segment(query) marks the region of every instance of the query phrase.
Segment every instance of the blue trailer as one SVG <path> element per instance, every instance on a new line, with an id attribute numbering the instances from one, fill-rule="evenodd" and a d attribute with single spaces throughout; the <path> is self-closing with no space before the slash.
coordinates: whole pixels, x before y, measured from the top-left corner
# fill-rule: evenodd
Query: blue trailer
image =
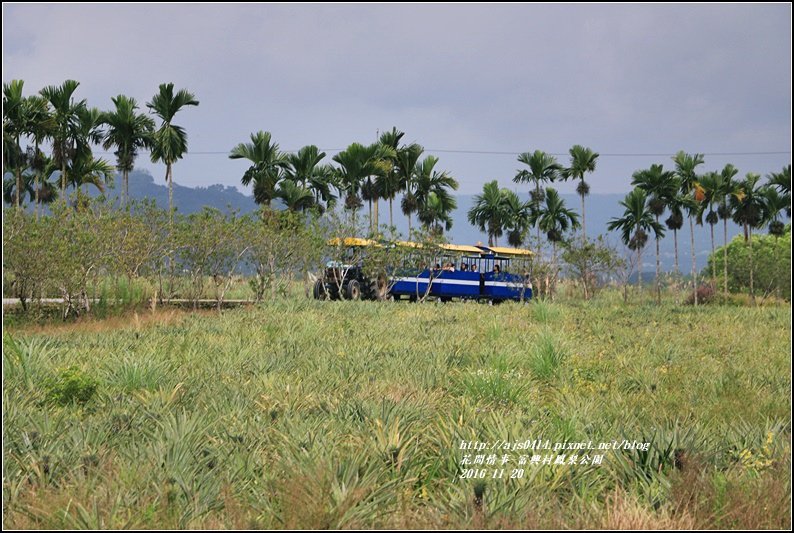
<path id="1" fill-rule="evenodd" d="M 470 246 L 447 244 L 439 246 L 438 261 L 433 268 L 395 271 L 388 293 L 395 299 L 407 298 L 413 300 L 429 296 L 437 297 L 443 301 L 456 299 L 484 300 L 495 303 L 508 300 L 518 301 L 529 300 L 532 296 L 532 287 L 529 279 L 528 260 L 533 253 L 528 250 L 498 247 Z"/>

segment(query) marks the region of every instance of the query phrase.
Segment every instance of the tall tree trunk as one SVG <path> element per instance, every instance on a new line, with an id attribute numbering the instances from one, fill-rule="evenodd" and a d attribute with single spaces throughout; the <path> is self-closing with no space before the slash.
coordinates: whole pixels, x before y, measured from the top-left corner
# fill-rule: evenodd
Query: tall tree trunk
<path id="1" fill-rule="evenodd" d="M 536 204 L 536 208 L 539 208 L 540 188 L 540 182 L 536 180 L 536 196 L 535 201 L 539 203 Z M 540 223 L 536 223 L 537 231 L 537 238 L 538 242 L 537 244 L 538 248 L 540 248 L 541 236 L 541 230 L 539 224 Z"/>
<path id="2" fill-rule="evenodd" d="M 63 159 L 61 165 L 61 193 L 64 204 L 65 205 L 67 201 L 66 194 L 66 179 L 67 181 L 66 166 L 65 155 L 61 154 Z"/>
<path id="3" fill-rule="evenodd" d="M 22 176 L 21 160 L 17 162 L 16 175 L 16 181 L 15 202 L 16 208 L 19 209 L 21 208 L 21 198 Z M 20 143 L 20 137 L 21 136 L 17 135 L 16 140 L 16 146 L 21 152 Z"/>
<path id="4" fill-rule="evenodd" d="M 752 231 L 752 227 L 748 227 L 748 233 L 749 237 L 748 241 L 749 247 L 750 273 L 750 291 L 751 301 L 754 306 L 756 302 L 754 291 L 754 273 L 753 254 Z"/>
<path id="5" fill-rule="evenodd" d="M 694 232 L 694 223 L 691 217 L 689 219 L 690 226 L 691 246 L 692 276 L 693 290 L 693 297 L 694 305 L 697 306 L 698 305 L 697 282 L 696 259 L 695 249 Z"/>
<path id="6" fill-rule="evenodd" d="M 368 220 L 370 228 L 370 232 L 372 230 L 373 222 L 373 212 L 372 201 L 370 198 L 368 201 Z"/>
<path id="7" fill-rule="evenodd" d="M 656 297 L 657 305 L 661 303 L 660 271 L 660 240 L 657 234 L 655 241 L 656 241 L 656 270 L 655 277 L 656 293 Z M 659 215 L 656 215 L 656 219 L 657 225 L 659 222 Z"/>
<path id="8" fill-rule="evenodd" d="M 166 174 L 168 185 L 168 195 L 169 217 L 169 225 L 172 226 L 173 222 L 173 187 L 172 170 L 172 166 L 170 162 L 167 165 L 167 176 Z"/>
<path id="9" fill-rule="evenodd" d="M 377 234 L 377 233 L 379 226 L 379 198 L 375 198 L 374 205 L 374 220 L 372 230 L 373 234 Z"/>
<path id="10" fill-rule="evenodd" d="M 393 228 L 393 198 L 389 198 L 389 226 Z"/>
<path id="11" fill-rule="evenodd" d="M 408 220 L 408 240 L 411 241 L 412 239 L 412 217 L 410 211 L 407 216 Z"/>
<path id="12" fill-rule="evenodd" d="M 40 199 L 40 194 L 39 190 L 40 186 L 40 174 L 37 168 L 35 171 L 35 203 L 34 208 L 35 214 L 35 218 L 38 222 L 39 217 Z M 39 148 L 39 139 L 35 137 L 35 145 L 34 158 L 38 160 Z"/>
<path id="13" fill-rule="evenodd" d="M 129 172 L 125 169 L 123 172 L 123 194 L 122 207 L 126 207 L 126 205 L 129 200 L 129 193 L 128 186 Z"/>
<path id="14" fill-rule="evenodd" d="M 638 275 L 637 282 L 638 288 L 641 292 L 642 282 L 642 248 L 638 247 L 637 251 L 638 261 Z"/>
<path id="15" fill-rule="evenodd" d="M 35 203 L 34 208 L 35 214 L 35 218 L 38 222 L 39 217 L 40 195 L 39 191 L 40 183 L 40 177 L 37 171 L 35 175 Z"/>
<path id="16" fill-rule="evenodd" d="M 679 263 L 678 251 L 677 234 L 677 230 L 673 229 L 674 237 L 674 248 L 675 272 L 676 274 L 680 274 Z"/>
<path id="17" fill-rule="evenodd" d="M 585 198 L 584 194 L 581 194 L 582 220 L 582 242 L 584 243 L 586 238 L 586 234 L 585 213 Z M 584 183 L 584 180 L 582 180 L 582 183 Z"/>
<path id="18" fill-rule="evenodd" d="M 779 254 L 779 236 L 775 234 L 774 263 L 777 268 L 779 264 L 778 260 Z M 775 287 L 775 296 L 777 300 L 781 299 L 780 298 L 780 283 L 776 280 Z M 776 305 L 779 305 L 779 301 L 776 300 Z M 776 278 L 779 280 L 782 276 Z"/>
<path id="19" fill-rule="evenodd" d="M 558 274 L 557 269 L 557 254 L 556 241 L 552 241 L 553 252 L 552 261 L 552 266 L 553 270 L 552 275 L 552 287 L 550 291 L 551 298 L 550 298 L 553 303 L 554 299 L 554 295 L 556 291 L 557 277 Z"/>
<path id="20" fill-rule="evenodd" d="M 711 282 L 712 288 L 716 289 L 716 259 L 715 254 L 714 231 L 714 225 L 710 224 L 711 247 L 712 251 L 711 257 L 712 259 L 712 280 Z"/>
<path id="21" fill-rule="evenodd" d="M 723 219 L 724 233 L 724 243 L 723 260 L 724 288 L 724 296 L 727 300 L 728 292 L 728 269 L 727 265 L 728 261 L 727 246 L 727 219 Z"/>

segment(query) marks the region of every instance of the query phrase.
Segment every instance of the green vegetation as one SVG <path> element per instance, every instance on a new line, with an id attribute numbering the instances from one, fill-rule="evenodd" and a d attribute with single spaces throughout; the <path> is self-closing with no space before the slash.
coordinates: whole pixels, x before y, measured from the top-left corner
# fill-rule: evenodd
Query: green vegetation
<path id="1" fill-rule="evenodd" d="M 789 223 L 781 236 L 754 234 L 752 248 L 755 289 L 761 297 L 774 296 L 780 298 L 790 299 L 791 287 L 791 226 Z M 741 236 L 737 236 L 727 245 L 727 257 L 728 287 L 731 293 L 748 293 L 750 286 L 750 245 Z M 723 260 L 725 249 L 720 247 L 710 256 L 707 271 L 711 273 L 712 269 L 722 273 L 724 265 Z M 722 280 L 717 285 L 722 285 Z"/>
<path id="2" fill-rule="evenodd" d="M 407 304 L 309 300 L 312 278 L 330 258 L 353 265 L 360 259 L 343 244 L 349 236 L 396 241 L 392 203 L 400 193 L 416 264 L 428 264 L 451 226 L 458 181 L 418 144 L 401 144 L 404 133 L 393 127 L 372 144 L 353 143 L 330 159 L 313 144 L 285 154 L 267 131 L 260 131 L 232 149 L 228 157 L 251 162 L 240 183 L 251 187 L 261 212 L 245 216 L 210 209 L 184 216 L 173 205 L 173 165 L 187 154 L 187 131 L 173 122 L 179 110 L 200 104 L 193 94 L 165 82 L 147 105 L 160 127 L 123 94 L 112 99 L 115 110 L 103 112 L 74 97 L 80 84 L 72 79 L 25 98 L 21 80 L 3 87 L 4 200 L 15 207 L 3 215 L 4 295 L 20 298 L 21 314 L 3 315 L 4 526 L 15 528 L 401 528 L 780 528 L 789 525 L 791 449 L 790 305 L 779 305 L 790 289 L 790 165 L 766 178 L 751 172 L 738 182 L 735 167 L 699 174 L 702 154 L 676 153 L 672 172 L 658 164 L 636 171 L 623 216 L 608 225 L 635 254 L 622 259 L 606 240 L 588 240 L 585 230 L 586 175 L 594 171 L 599 154 L 581 145 L 571 147 L 569 169 L 541 150 L 517 156 L 525 168 L 513 180 L 533 187 L 529 203 L 492 180 L 467 216 L 495 244 L 504 233 L 511 246 L 522 246 L 532 226 L 538 231 L 531 266 L 536 299 L 531 305 Z M 533 438 L 556 443 L 638 441 L 649 445 L 607 452 L 602 465 L 523 465 L 513 449 L 505 478 L 481 477 L 461 442 L 524 442 Z M 677 233 L 689 219 L 692 261 L 691 304 L 717 302 L 718 260 L 722 259 L 724 302 L 740 306 L 682 306 L 680 285 L 662 289 L 659 245 L 666 211 L 678 261 Z M 127 200 L 128 176 L 140 150 L 165 165 L 169 210 Z M 370 250 L 362 271 L 385 299 L 390 270 L 405 257 L 395 246 Z M 123 190 L 120 205 L 85 197 L 84 185 L 103 191 L 114 182 L 113 165 L 92 155 L 98 145 L 114 152 Z M 711 225 L 710 284 L 697 284 L 694 223 Z M 656 240 L 656 304 L 642 303 L 642 251 L 652 233 Z M 116 319 L 34 327 L 52 297 L 60 299 L 60 320 L 121 315 Z M 569 209 L 549 182 L 576 179 L 582 213 Z M 183 298 L 196 310 L 208 296 L 218 312 L 189 314 L 156 307 Z M 560 245 L 569 276 L 555 302 Z M 727 218 L 743 226 L 745 238 L 727 244 Z M 632 265 L 638 269 L 638 298 L 627 304 Z M 257 302 L 244 309 L 222 311 L 232 296 Z M 389 200 L 389 226 L 380 226 L 379 200 Z M 624 291 L 599 289 L 617 272 Z M 714 227 L 722 218 L 724 246 L 715 250 Z M 366 225 L 356 217 L 367 201 Z M 51 204 L 51 215 L 39 216 L 42 204 Z M 552 250 L 544 254 L 541 232 Z M 286 210 L 270 208 L 276 198 Z"/>
<path id="3" fill-rule="evenodd" d="M 540 527 L 783 528 L 790 522 L 790 308 L 679 307 L 672 304 L 626 306 L 614 290 L 589 301 L 484 307 L 474 304 L 424 304 L 320 301 L 292 298 L 227 312 L 189 315 L 143 325 L 136 321 L 115 329 L 88 326 L 46 334 L 8 333 L 4 340 L 4 526 L 48 528 L 205 527 Z M 522 441 L 538 437 L 553 442 L 633 440 L 652 443 L 649 449 L 606 453 L 602 466 L 526 466 L 523 479 L 461 479 L 462 441 Z"/>

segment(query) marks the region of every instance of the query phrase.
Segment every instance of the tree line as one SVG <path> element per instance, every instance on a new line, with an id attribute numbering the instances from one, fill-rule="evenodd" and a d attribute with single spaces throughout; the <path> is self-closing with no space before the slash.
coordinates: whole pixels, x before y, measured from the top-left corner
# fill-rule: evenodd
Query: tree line
<path id="1" fill-rule="evenodd" d="M 783 218 L 791 216 L 791 165 L 786 166 L 779 172 L 770 172 L 763 184 L 759 174 L 750 172 L 742 179 L 736 179 L 738 171 L 734 165 L 728 163 L 721 171 L 697 172 L 705 160 L 703 154 L 690 154 L 680 151 L 672 157 L 673 167 L 667 171 L 661 163 L 633 172 L 632 189 L 620 203 L 624 210 L 623 216 L 612 218 L 607 230 L 619 232 L 621 241 L 637 255 L 636 263 L 641 275 L 642 252 L 651 236 L 656 242 L 656 263 L 655 286 L 658 301 L 661 297 L 659 240 L 665 236 L 665 229 L 673 231 L 675 256 L 674 274 L 680 274 L 678 242 L 678 233 L 688 220 L 690 229 L 693 299 L 697 305 L 697 274 L 693 225 L 709 224 L 711 232 L 711 250 L 715 253 L 714 230 L 719 221 L 723 221 L 723 289 L 726 297 L 728 292 L 727 220 L 732 220 L 743 228 L 750 259 L 749 292 L 754 299 L 754 285 L 752 261 L 752 231 L 767 228 L 769 233 L 779 237 L 785 229 Z M 528 201 L 522 203 L 514 192 L 499 186 L 496 180 L 486 184 L 468 214 L 469 221 L 487 234 L 491 245 L 498 245 L 498 240 L 506 231 L 510 246 L 522 247 L 530 228 L 535 227 L 539 246 L 542 232 L 552 247 L 552 263 L 556 264 L 557 246 L 570 240 L 566 234 L 579 228 L 582 245 L 587 243 L 584 200 L 591 189 L 584 176 L 594 171 L 599 154 L 588 148 L 577 145 L 570 149 L 570 162 L 568 166 L 561 165 L 554 156 L 540 150 L 520 154 L 517 160 L 528 167 L 518 171 L 512 181 L 531 184 Z M 545 184 L 572 179 L 578 182 L 576 189 L 581 198 L 581 214 L 569 209 L 557 191 Z M 710 285 L 716 285 L 716 261 L 711 263 Z M 662 226 L 661 216 L 668 215 Z"/>
<path id="2" fill-rule="evenodd" d="M 300 280 L 320 267 L 329 252 L 328 239 L 332 226 L 309 214 L 266 210 L 263 215 L 227 213 L 211 208 L 189 214 L 168 213 L 150 201 L 133 201 L 121 210 L 104 201 L 98 200 L 74 210 L 59 202 L 52 205 L 52 215 L 39 217 L 23 210 L 14 210 L 3 217 L 4 293 L 16 295 L 26 312 L 30 301 L 39 302 L 44 298 L 62 298 L 63 318 L 89 313 L 96 302 L 103 301 L 111 307 L 123 308 L 151 301 L 167 302 L 173 299 L 187 300 L 197 307 L 200 299 L 215 299 L 219 310 L 231 289 L 245 278 L 256 301 L 284 293 L 293 280 Z"/>
<path id="3" fill-rule="evenodd" d="M 74 97 L 79 83 L 73 80 L 41 89 L 37 95 L 23 96 L 24 81 L 15 80 L 3 86 L 4 177 L 4 200 L 20 208 L 26 196 L 38 217 L 40 206 L 61 199 L 65 205 L 69 186 L 76 192 L 75 204 L 85 204 L 84 185 L 104 191 L 117 170 L 122 179 L 120 207 L 128 203 L 128 177 L 141 150 L 149 150 L 151 161 L 163 163 L 169 190 L 169 220 L 173 219 L 173 165 L 188 152 L 187 131 L 174 122 L 177 112 L 200 103 L 187 89 L 175 91 L 173 83 L 164 83 L 146 105 L 151 115 L 141 112 L 135 99 L 121 94 L 112 98 L 113 110 L 101 111 Z M 400 209 L 407 218 L 410 238 L 415 215 L 422 229 L 440 235 L 451 229 L 458 182 L 449 172 L 438 168 L 438 158 L 427 154 L 419 143 L 403 143 L 404 132 L 392 127 L 371 144 L 353 143 L 329 159 L 316 145 L 306 145 L 293 154 L 282 151 L 269 132 L 259 130 L 230 150 L 229 159 L 244 159 L 251 164 L 241 177 L 241 185 L 252 187 L 255 203 L 268 207 L 277 199 L 290 211 L 322 213 L 341 205 L 357 228 L 359 211 L 368 203 L 368 236 L 382 234 L 379 211 L 381 199 L 388 202 L 388 226 L 394 227 L 394 201 L 401 195 Z M 783 234 L 783 216 L 791 217 L 790 166 L 769 174 L 764 184 L 755 172 L 737 180 L 738 170 L 729 163 L 721 171 L 699 172 L 705 157 L 680 151 L 673 158 L 673 167 L 666 170 L 661 163 L 636 171 L 631 178 L 634 188 L 620 204 L 625 212 L 609 221 L 608 230 L 618 232 L 622 241 L 637 257 L 637 267 L 641 272 L 642 252 L 650 237 L 656 241 L 656 294 L 661 298 L 659 242 L 667 230 L 674 232 L 675 274 L 679 274 L 678 231 L 689 224 L 693 296 L 697 304 L 694 224 L 710 224 L 712 254 L 715 250 L 714 227 L 723 220 L 724 291 L 727 295 L 727 221 L 731 219 L 743 227 L 752 262 L 752 231 L 767 227 L 772 235 Z M 579 229 L 583 247 L 587 242 L 585 200 L 591 189 L 584 177 L 595 171 L 599 153 L 577 144 L 569 150 L 570 162 L 562 166 L 553 155 L 540 150 L 520 154 L 517 161 L 526 167 L 518 170 L 512 181 L 530 185 L 528 202 L 494 180 L 485 184 L 467 215 L 469 222 L 488 235 L 489 245 L 496 245 L 505 233 L 510 246 L 523 247 L 532 228 L 536 229 L 538 247 L 544 234 L 552 249 L 552 264 L 557 264 L 557 246 L 570 242 L 569 233 Z M 547 184 L 575 180 L 582 207 L 579 213 L 567 207 L 558 192 Z M 91 153 L 96 144 L 115 152 L 115 166 Z M 716 283 L 716 263 L 712 263 L 710 283 Z M 754 298 L 754 280 L 750 269 L 750 295 Z M 46 144 L 52 147 L 49 156 L 41 148 Z M 33 143 L 23 148 L 23 138 Z"/>
<path id="4" fill-rule="evenodd" d="M 4 181 L 4 200 L 20 208 L 26 194 L 38 213 L 41 204 L 51 203 L 60 198 L 66 203 L 68 187 L 72 187 L 77 195 L 76 202 L 86 202 L 81 196 L 81 188 L 91 185 L 101 191 L 112 182 L 116 169 L 122 177 L 121 206 L 125 206 L 128 196 L 128 178 L 140 150 L 149 149 L 152 162 L 165 164 L 169 195 L 169 212 L 173 212 L 173 165 L 187 153 L 187 134 L 184 128 L 174 123 L 175 115 L 186 106 L 198 106 L 199 102 L 193 94 L 184 89 L 175 92 L 173 83 L 164 83 L 146 105 L 159 122 L 159 127 L 153 118 L 141 112 L 135 99 L 122 94 L 112 98 L 114 110 L 102 111 L 75 97 L 80 82 L 73 80 L 42 88 L 37 95 L 23 96 L 24 80 L 14 80 L 3 86 L 3 117 L 4 175 L 10 173 L 14 178 Z M 106 150 L 115 149 L 116 165 L 93 155 L 92 146 L 100 145 Z M 48 156 L 40 148 L 46 141 L 52 146 Z M 22 138 L 32 139 L 33 145 L 22 149 Z"/>

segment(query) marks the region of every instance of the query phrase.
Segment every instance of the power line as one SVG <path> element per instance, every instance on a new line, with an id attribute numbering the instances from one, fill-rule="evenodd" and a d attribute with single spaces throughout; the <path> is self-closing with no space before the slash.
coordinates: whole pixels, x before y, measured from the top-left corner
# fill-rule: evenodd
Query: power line
<path id="1" fill-rule="evenodd" d="M 497 151 L 473 150 L 436 149 L 426 148 L 424 152 L 482 155 L 497 155 L 518 156 L 521 152 Z M 792 151 L 756 151 L 754 152 L 695 152 L 705 156 L 753 156 L 776 155 L 790 155 Z M 599 153 L 599 157 L 672 157 L 676 153 Z M 228 155 L 230 151 L 190 151 L 186 154 L 193 155 Z M 345 148 L 320 148 L 321 151 L 330 152 L 341 152 Z M 566 152 L 560 153 L 547 152 L 548 155 L 563 157 L 570 154 Z M 107 155 L 113 155 L 115 152 L 99 151 L 96 154 Z M 283 150 L 283 152 L 292 153 L 297 153 L 298 150 Z"/>

